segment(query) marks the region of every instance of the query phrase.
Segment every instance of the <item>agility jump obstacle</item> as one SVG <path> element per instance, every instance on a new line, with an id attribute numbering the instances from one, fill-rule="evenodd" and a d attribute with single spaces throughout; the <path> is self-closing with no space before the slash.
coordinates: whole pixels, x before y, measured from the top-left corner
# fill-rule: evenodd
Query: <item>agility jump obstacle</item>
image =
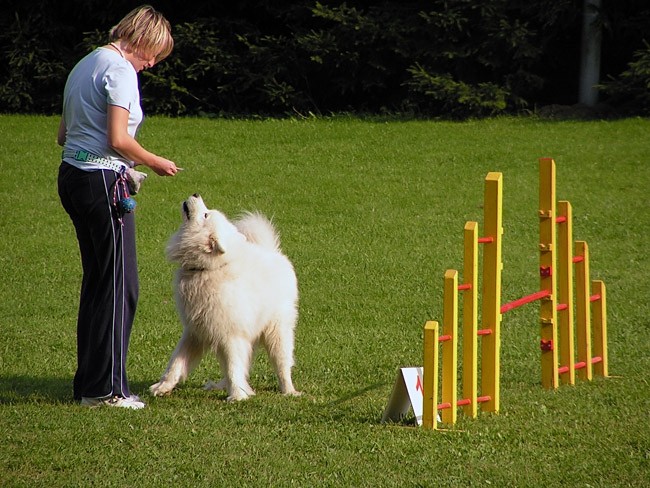
<path id="1" fill-rule="evenodd" d="M 569 201 L 556 202 L 556 173 L 554 159 L 542 158 L 539 162 L 539 262 L 540 286 L 538 291 L 514 301 L 501 305 L 502 237 L 502 173 L 490 172 L 485 179 L 484 208 L 484 237 L 478 237 L 478 222 L 467 222 L 464 229 L 463 283 L 458 284 L 458 270 L 446 270 L 444 279 L 442 331 L 437 321 L 428 321 L 424 328 L 424 359 L 422 385 L 423 398 L 422 425 L 427 429 L 437 429 L 439 410 L 442 424 L 456 424 L 458 407 L 462 407 L 465 415 L 475 419 L 480 404 L 482 411 L 498 413 L 500 396 L 500 325 L 504 313 L 534 301 L 540 301 L 540 338 L 542 387 L 555 390 L 560 384 L 574 384 L 576 377 L 590 381 L 594 375 L 607 376 L 606 290 L 603 281 L 589 281 L 589 251 L 586 241 L 572 241 L 572 210 Z M 457 369 L 459 296 L 462 292 L 463 362 L 462 398 L 458 400 Z M 483 245 L 481 305 L 482 328 L 478 329 L 478 270 L 479 244 Z M 480 394 L 478 387 L 478 341 L 481 337 L 481 371 Z M 438 404 L 439 361 L 441 370 L 441 398 Z"/>

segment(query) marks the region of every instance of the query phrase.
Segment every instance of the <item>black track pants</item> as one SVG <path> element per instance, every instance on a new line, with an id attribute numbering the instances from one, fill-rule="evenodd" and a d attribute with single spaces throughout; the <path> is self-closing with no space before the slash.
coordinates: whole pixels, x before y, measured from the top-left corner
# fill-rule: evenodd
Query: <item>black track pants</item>
<path id="1" fill-rule="evenodd" d="M 126 372 L 127 353 L 130 335 L 137 304 L 139 289 L 135 237 L 135 222 L 133 213 L 124 214 L 120 221 L 113 206 L 113 189 L 118 175 L 112 170 L 82 171 L 64 162 L 60 166 L 58 181 L 58 191 L 63 206 L 73 222 L 79 244 L 83 273 L 77 327 L 77 369 L 74 379 L 74 398 L 89 397 L 130 396 Z"/>

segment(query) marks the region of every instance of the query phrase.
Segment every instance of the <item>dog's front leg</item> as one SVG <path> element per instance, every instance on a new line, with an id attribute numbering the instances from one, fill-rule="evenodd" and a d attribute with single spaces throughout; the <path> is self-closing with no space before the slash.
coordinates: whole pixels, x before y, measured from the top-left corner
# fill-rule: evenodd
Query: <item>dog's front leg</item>
<path id="1" fill-rule="evenodd" d="M 155 396 L 162 396 L 170 393 L 179 382 L 183 382 L 198 364 L 203 356 L 205 351 L 202 341 L 198 340 L 192 333 L 185 329 L 181 338 L 173 353 L 166 370 L 159 382 L 150 387 L 150 392 Z"/>
<path id="2" fill-rule="evenodd" d="M 222 372 L 224 375 L 228 394 L 227 401 L 237 401 L 244 400 L 255 394 L 248 382 L 253 350 L 252 345 L 249 340 L 239 337 L 228 340 L 218 352 L 218 356 Z"/>

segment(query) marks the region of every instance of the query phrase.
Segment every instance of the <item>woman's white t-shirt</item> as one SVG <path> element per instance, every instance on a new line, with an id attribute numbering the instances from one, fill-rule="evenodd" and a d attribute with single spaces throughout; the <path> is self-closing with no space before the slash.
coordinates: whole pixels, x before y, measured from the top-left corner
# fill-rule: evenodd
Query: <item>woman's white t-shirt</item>
<path id="1" fill-rule="evenodd" d="M 118 53 L 108 48 L 101 47 L 96 49 L 79 61 L 69 74 L 64 90 L 63 111 L 63 119 L 67 130 L 64 151 L 66 156 L 80 150 L 129 166 L 133 166 L 133 162 L 127 160 L 109 147 L 107 141 L 107 105 L 114 105 L 124 108 L 129 112 L 128 123 L 128 133 L 134 137 L 143 118 L 143 113 L 141 108 L 137 74 L 133 65 Z M 106 169 L 96 163 L 78 161 L 71 157 L 64 157 L 64 161 L 83 170 Z"/>

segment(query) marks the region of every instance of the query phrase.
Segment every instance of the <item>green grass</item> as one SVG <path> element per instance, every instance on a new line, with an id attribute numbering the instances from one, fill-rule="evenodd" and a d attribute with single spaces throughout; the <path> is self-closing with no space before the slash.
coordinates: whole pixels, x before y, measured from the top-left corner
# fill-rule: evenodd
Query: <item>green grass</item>
<path id="1" fill-rule="evenodd" d="M 646 251 L 650 232 L 650 120 L 636 119 L 605 122 L 549 122 L 532 119 L 502 119 L 459 123 L 362 121 L 357 119 L 254 121 L 150 118 L 140 134 L 144 145 L 177 161 L 186 170 L 174 178 L 150 177 L 136 200 L 141 297 L 130 349 L 129 370 L 132 387 L 149 403 L 146 410 L 84 409 L 71 401 L 71 381 L 75 366 L 75 324 L 81 267 L 72 226 L 60 205 L 56 191 L 59 150 L 55 143 L 56 117 L 0 116 L 0 268 L 0 486 L 517 486 L 650 486 L 650 389 L 647 381 L 650 364 L 650 260 Z M 462 417 L 454 431 L 426 432 L 407 422 L 386 425 L 379 422 L 399 367 L 422 364 L 422 330 L 426 320 L 441 318 L 444 269 L 462 267 L 462 230 L 466 220 L 482 221 L 483 180 L 490 170 L 504 173 L 503 303 L 537 290 L 537 193 L 539 156 L 557 159 L 558 197 L 572 202 L 575 238 L 589 242 L 592 278 L 607 282 L 611 378 L 548 391 L 540 387 L 538 306 L 532 304 L 503 316 L 501 410 L 498 415 L 482 414 L 473 422 Z M 228 404 L 223 393 L 201 391 L 203 382 L 219 377 L 217 361 L 209 357 L 170 398 L 150 398 L 146 388 L 159 378 L 181 333 L 172 298 L 172 267 L 164 258 L 165 243 L 180 221 L 180 203 L 193 192 L 201 193 L 208 204 L 231 215 L 254 209 L 273 216 L 298 275 L 301 294 L 294 379 L 304 397 L 282 398 L 265 356 L 258 355 L 250 381 L 259 394 L 248 402 Z"/>

